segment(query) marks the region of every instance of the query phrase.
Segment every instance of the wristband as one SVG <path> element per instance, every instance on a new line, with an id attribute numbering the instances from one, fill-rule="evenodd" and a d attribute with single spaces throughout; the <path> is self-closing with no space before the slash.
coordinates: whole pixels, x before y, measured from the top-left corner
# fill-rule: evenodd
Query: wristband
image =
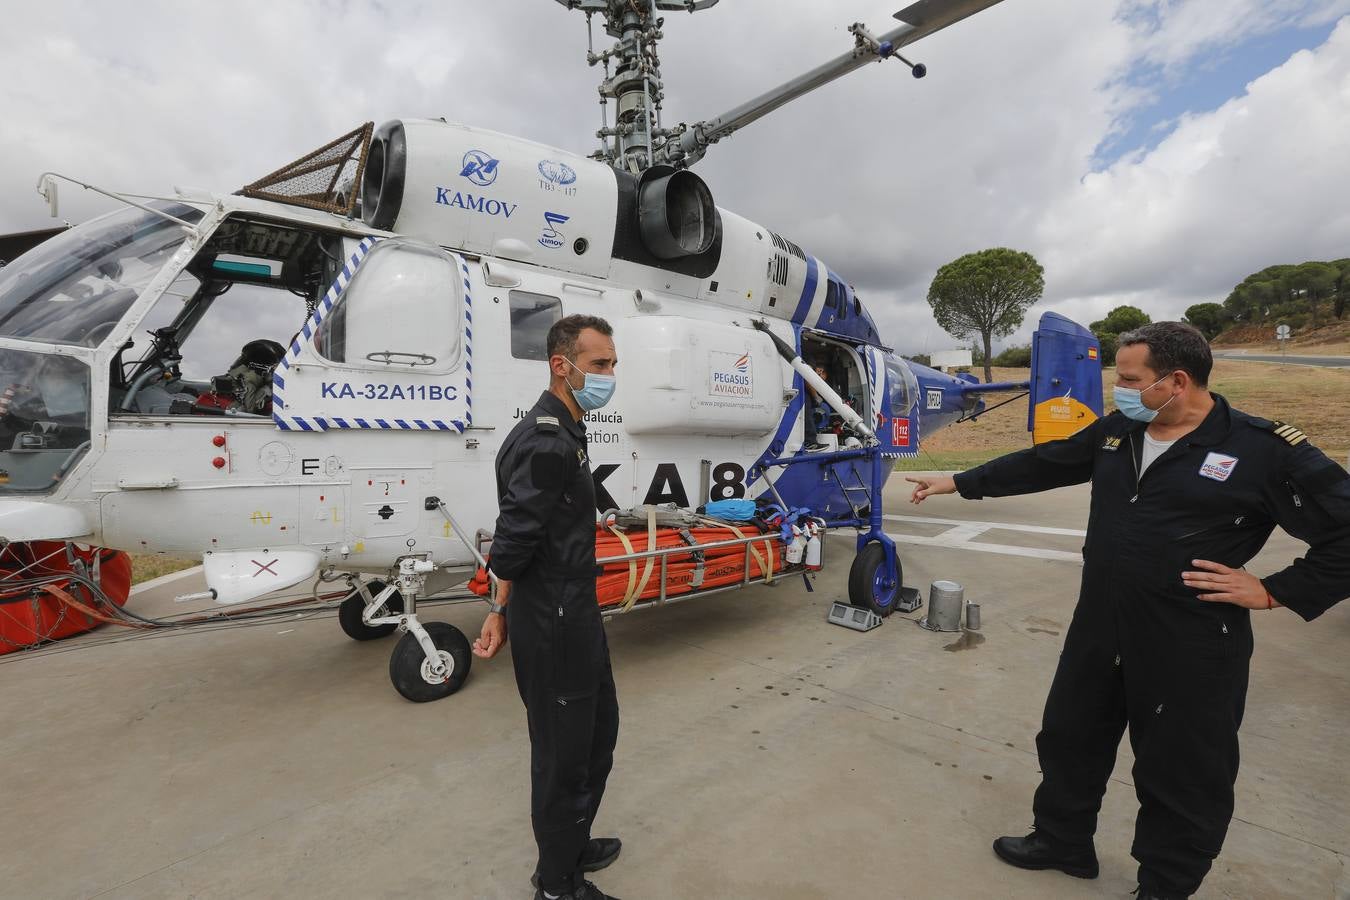
<path id="1" fill-rule="evenodd" d="M 490 603 L 489 614 L 498 614 L 504 616 L 506 607 L 504 604 L 499 604 L 494 601 Z"/>

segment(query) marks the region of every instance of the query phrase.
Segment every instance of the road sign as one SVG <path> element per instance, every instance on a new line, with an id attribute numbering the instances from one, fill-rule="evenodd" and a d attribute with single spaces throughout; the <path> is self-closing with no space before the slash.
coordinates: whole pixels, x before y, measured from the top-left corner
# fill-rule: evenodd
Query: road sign
<path id="1" fill-rule="evenodd" d="M 1291 334 L 1291 330 L 1289 326 L 1281 323 L 1276 330 L 1276 338 L 1281 341 L 1288 340 Z"/>

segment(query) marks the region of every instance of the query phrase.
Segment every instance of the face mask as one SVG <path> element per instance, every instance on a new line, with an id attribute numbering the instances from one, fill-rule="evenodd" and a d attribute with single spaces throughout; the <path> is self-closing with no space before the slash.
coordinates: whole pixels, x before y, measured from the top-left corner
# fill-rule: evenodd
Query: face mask
<path id="1" fill-rule="evenodd" d="M 601 408 L 608 404 L 616 387 L 616 377 L 612 375 L 603 375 L 591 373 L 582 373 L 585 379 L 584 386 L 579 389 L 569 387 L 577 403 L 583 411 L 590 412 Z M 567 360 L 568 364 L 574 369 L 581 372 L 571 361 Z"/>
<path id="2" fill-rule="evenodd" d="M 1142 401 L 1142 390 L 1124 388 L 1116 386 L 1113 391 L 1115 403 L 1121 412 L 1130 419 L 1146 423 L 1153 421 L 1161 410 L 1175 399 L 1176 394 L 1156 410 L 1148 407 Z M 1160 383 L 1173 373 L 1169 373 L 1143 390 L 1148 390 Z"/>

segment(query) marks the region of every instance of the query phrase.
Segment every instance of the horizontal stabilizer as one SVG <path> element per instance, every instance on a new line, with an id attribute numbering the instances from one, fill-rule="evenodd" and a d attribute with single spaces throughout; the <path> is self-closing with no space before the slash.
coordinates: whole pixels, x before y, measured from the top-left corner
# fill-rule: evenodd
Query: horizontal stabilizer
<path id="1" fill-rule="evenodd" d="M 1047 311 L 1041 318 L 1032 341 L 1032 371 L 1028 426 L 1035 444 L 1069 437 L 1101 416 L 1103 411 L 1102 370 L 1099 341 L 1089 330 L 1058 314 Z"/>

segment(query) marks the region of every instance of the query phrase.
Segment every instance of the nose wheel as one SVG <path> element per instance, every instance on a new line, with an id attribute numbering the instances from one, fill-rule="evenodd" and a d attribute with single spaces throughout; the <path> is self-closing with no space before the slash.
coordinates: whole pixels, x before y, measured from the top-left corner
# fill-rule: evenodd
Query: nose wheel
<path id="1" fill-rule="evenodd" d="M 343 627 L 354 637 L 369 632 L 375 637 L 397 630 L 403 633 L 390 658 L 389 671 L 394 688 L 407 700 L 420 703 L 441 699 L 458 691 L 468 677 L 472 658 L 470 642 L 458 628 L 443 622 L 422 622 L 417 615 L 417 599 L 425 591 L 426 577 L 437 569 L 426 554 L 402 556 L 398 561 L 397 574 L 389 586 L 375 581 L 369 586 L 361 585 L 341 604 L 349 617 L 356 613 L 362 630 L 354 635 L 345 621 Z M 381 589 L 378 593 L 371 593 L 377 583 Z"/>
<path id="2" fill-rule="evenodd" d="M 444 622 L 427 622 L 418 625 L 434 649 L 430 655 L 424 648 L 421 638 L 411 626 L 396 645 L 390 660 L 390 676 L 395 689 L 405 698 L 413 702 L 428 702 L 444 698 L 456 692 L 464 683 L 470 671 L 472 657 L 469 640 L 458 628 Z"/>

